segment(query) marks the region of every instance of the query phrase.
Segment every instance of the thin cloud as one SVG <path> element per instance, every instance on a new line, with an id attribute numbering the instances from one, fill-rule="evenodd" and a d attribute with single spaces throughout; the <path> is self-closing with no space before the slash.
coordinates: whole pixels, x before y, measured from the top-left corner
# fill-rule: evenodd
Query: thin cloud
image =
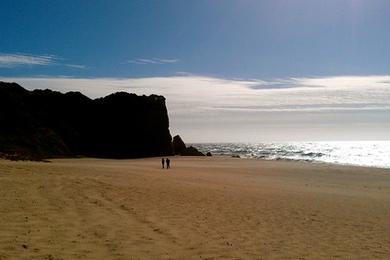
<path id="1" fill-rule="evenodd" d="M 390 75 L 372 75 L 370 76 L 342 76 L 328 77 L 306 78 L 295 78 L 291 79 L 296 86 L 305 87 L 310 87 L 331 88 L 337 89 L 344 88 L 342 89 L 349 88 L 360 88 L 385 87 L 389 87 L 390 79 Z"/>
<path id="2" fill-rule="evenodd" d="M 189 72 L 182 71 L 178 71 L 175 73 L 179 76 L 190 76 L 195 75 Z"/>
<path id="3" fill-rule="evenodd" d="M 71 68 L 80 69 L 86 69 L 87 66 L 79 64 L 70 64 L 62 63 L 63 59 L 57 56 L 53 55 L 42 55 L 22 54 L 18 53 L 14 54 L 6 53 L 0 53 L 0 68 L 13 68 L 21 66 L 52 66 L 54 65 L 59 66 L 63 66 Z"/>
<path id="4" fill-rule="evenodd" d="M 379 76 L 373 75 L 369 76 L 344 76 L 322 77 L 302 78 L 298 78 L 278 79 L 270 81 L 252 80 L 252 79 L 248 81 L 252 82 L 258 82 L 258 84 L 250 84 L 249 88 L 256 90 L 275 90 L 280 89 L 280 90 L 296 88 L 303 89 L 311 89 L 315 88 L 319 89 L 324 88 L 343 89 L 354 88 L 354 89 L 361 88 L 369 88 L 386 87 L 390 87 L 390 75 L 381 75 Z"/>
<path id="5" fill-rule="evenodd" d="M 324 105 L 314 104 L 312 105 L 308 104 L 306 105 L 284 105 L 276 107 L 277 106 L 266 107 L 268 106 L 246 106 L 242 107 L 236 106 L 231 106 L 211 107 L 214 109 L 230 111 L 236 111 L 259 112 L 313 112 L 336 111 L 376 111 L 385 110 L 390 111 L 390 104 L 364 104 L 364 107 L 360 104 L 334 104 Z"/>
<path id="6" fill-rule="evenodd" d="M 161 63 L 175 63 L 179 62 L 179 59 L 158 59 L 156 58 L 155 60 Z"/>
<path id="7" fill-rule="evenodd" d="M 56 60 L 56 56 L 46 55 L 38 55 L 16 54 L 6 54 L 2 53 L 4 54 L 0 54 L 0 67 L 7 68 L 11 68 L 24 65 L 36 65 L 45 66 L 54 64 Z"/>
<path id="8" fill-rule="evenodd" d="M 179 62 L 179 59 L 168 59 L 154 58 L 148 59 L 142 58 L 138 58 L 140 59 L 136 59 L 128 60 L 129 63 L 141 65 L 154 64 L 160 64 L 158 65 L 165 64 L 170 64 Z"/>
<path id="9" fill-rule="evenodd" d="M 66 64 L 65 66 L 72 68 L 79 69 L 87 69 L 87 66 L 83 65 L 75 64 Z"/>

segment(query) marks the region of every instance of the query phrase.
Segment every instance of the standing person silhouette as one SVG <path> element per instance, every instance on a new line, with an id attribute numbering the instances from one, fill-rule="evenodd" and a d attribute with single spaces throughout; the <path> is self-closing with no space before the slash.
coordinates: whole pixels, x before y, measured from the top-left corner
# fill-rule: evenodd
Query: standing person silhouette
<path id="1" fill-rule="evenodd" d="M 163 157 L 161 161 L 162 165 L 162 169 L 164 169 L 165 161 Z"/>
<path id="2" fill-rule="evenodd" d="M 167 169 L 171 168 L 170 167 L 170 159 L 168 158 L 166 158 Z"/>

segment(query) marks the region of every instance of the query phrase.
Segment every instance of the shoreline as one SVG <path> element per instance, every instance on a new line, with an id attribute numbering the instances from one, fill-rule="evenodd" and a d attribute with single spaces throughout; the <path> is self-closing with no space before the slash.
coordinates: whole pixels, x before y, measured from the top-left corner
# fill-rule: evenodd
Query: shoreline
<path id="1" fill-rule="evenodd" d="M 135 160 L 156 159 L 167 158 L 165 157 L 174 158 L 220 158 L 242 160 L 251 160 L 269 162 L 291 162 L 316 165 L 342 166 L 347 167 L 353 167 L 371 169 L 376 169 L 389 170 L 390 173 L 390 167 L 371 166 L 345 163 L 331 162 L 318 161 L 314 160 L 294 159 L 283 158 L 275 159 L 256 158 L 242 157 L 235 157 L 232 155 L 222 155 L 216 154 L 211 156 L 189 156 L 171 155 L 167 155 L 155 157 L 128 158 L 120 158 L 116 159 L 110 158 L 88 157 L 67 157 L 51 158 L 47 158 L 40 160 L 19 159 L 15 160 L 3 158 L 0 157 L 0 161 L 23 162 L 49 163 L 53 161 L 68 160 L 82 160 L 86 159 L 97 160 L 127 161 Z"/>
<path id="2" fill-rule="evenodd" d="M 318 161 L 314 160 L 294 159 L 282 159 L 284 158 L 278 159 L 271 159 L 257 158 L 259 159 L 253 158 L 239 158 L 242 159 L 252 159 L 256 160 L 273 161 L 278 161 L 297 162 L 313 164 L 321 164 L 338 166 L 355 167 L 371 169 L 371 168 L 375 169 L 379 169 L 390 170 L 390 167 L 371 166 L 365 165 L 352 164 L 346 163 L 330 162 Z"/>
<path id="3" fill-rule="evenodd" d="M 63 158 L 51 158 L 40 161 L 35 162 L 50 162 L 51 160 L 82 159 L 112 160 L 124 161 L 129 160 L 138 160 L 158 158 L 166 157 L 173 158 L 181 158 L 179 157 L 188 158 L 221 158 L 230 159 L 249 160 L 253 160 L 269 162 L 291 162 L 318 165 L 340 166 L 349 167 L 353 167 L 371 169 L 376 169 L 389 170 L 390 173 L 390 167 L 371 166 L 365 165 L 361 165 L 345 163 L 330 162 L 318 161 L 314 160 L 310 161 L 311 160 L 295 159 L 286 159 L 282 158 L 278 159 L 253 158 L 241 157 L 235 157 L 227 155 L 220 155 L 216 154 L 211 156 L 181 156 L 177 155 L 167 156 L 167 155 L 156 157 L 132 158 L 117 159 L 107 158 L 85 157 Z"/>
<path id="4" fill-rule="evenodd" d="M 235 159 L 248 160 L 272 161 L 278 162 L 279 161 L 292 162 L 305 163 L 317 165 L 316 164 L 322 165 L 321 164 L 337 166 L 354 167 L 364 168 L 371 169 L 371 168 L 376 169 L 390 170 L 390 167 L 371 166 L 367 165 L 362 165 L 345 163 L 331 162 L 319 161 L 315 160 L 295 159 L 282 158 L 274 159 L 259 158 L 241 157 L 235 157 L 232 155 L 224 155 L 214 154 L 210 157 L 223 157 Z M 197 156 L 193 156 L 191 157 L 195 157 Z"/>

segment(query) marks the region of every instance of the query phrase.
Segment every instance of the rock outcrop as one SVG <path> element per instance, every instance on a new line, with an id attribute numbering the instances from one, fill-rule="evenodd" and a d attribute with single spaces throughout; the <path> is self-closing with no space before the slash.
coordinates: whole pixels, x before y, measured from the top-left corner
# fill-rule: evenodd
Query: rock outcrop
<path id="1" fill-rule="evenodd" d="M 198 150 L 194 147 L 192 146 L 187 147 L 186 150 L 180 155 L 187 156 L 205 156 L 205 154 L 204 154 Z"/>
<path id="2" fill-rule="evenodd" d="M 175 135 L 177 136 L 174 136 L 172 144 L 173 150 L 175 155 L 190 156 L 205 156 L 203 153 L 199 151 L 194 147 L 193 146 L 187 147 L 186 146 L 184 142 L 179 135 Z"/>
<path id="3" fill-rule="evenodd" d="M 185 144 L 184 142 L 179 135 L 177 135 L 173 137 L 172 145 L 173 149 L 175 155 L 180 155 L 184 153 L 185 153 L 186 148 L 187 149 Z"/>
<path id="4" fill-rule="evenodd" d="M 9 155 L 11 154 L 41 158 L 78 156 L 77 155 L 85 156 L 111 158 L 132 158 L 167 155 L 172 155 L 171 136 L 169 130 L 169 121 L 164 97 L 155 95 L 147 96 L 140 96 L 123 92 L 118 92 L 102 98 L 91 99 L 78 92 L 71 92 L 63 94 L 59 92 L 48 90 L 39 90 L 29 91 L 14 83 L 0 82 L 0 153 Z"/>

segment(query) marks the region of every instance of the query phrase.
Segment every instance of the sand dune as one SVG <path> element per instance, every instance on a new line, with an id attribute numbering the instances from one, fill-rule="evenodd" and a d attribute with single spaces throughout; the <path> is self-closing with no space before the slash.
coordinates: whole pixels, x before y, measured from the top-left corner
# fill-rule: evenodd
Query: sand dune
<path id="1" fill-rule="evenodd" d="M 0 161 L 0 259 L 233 259 L 328 259 L 332 258 L 373 259 L 390 259 L 390 170 L 292 162 L 237 159 L 220 157 L 204 158 L 180 158 L 174 157 L 171 170 L 160 170 L 160 158 L 129 160 L 68 159 L 54 160 L 50 163 Z"/>

